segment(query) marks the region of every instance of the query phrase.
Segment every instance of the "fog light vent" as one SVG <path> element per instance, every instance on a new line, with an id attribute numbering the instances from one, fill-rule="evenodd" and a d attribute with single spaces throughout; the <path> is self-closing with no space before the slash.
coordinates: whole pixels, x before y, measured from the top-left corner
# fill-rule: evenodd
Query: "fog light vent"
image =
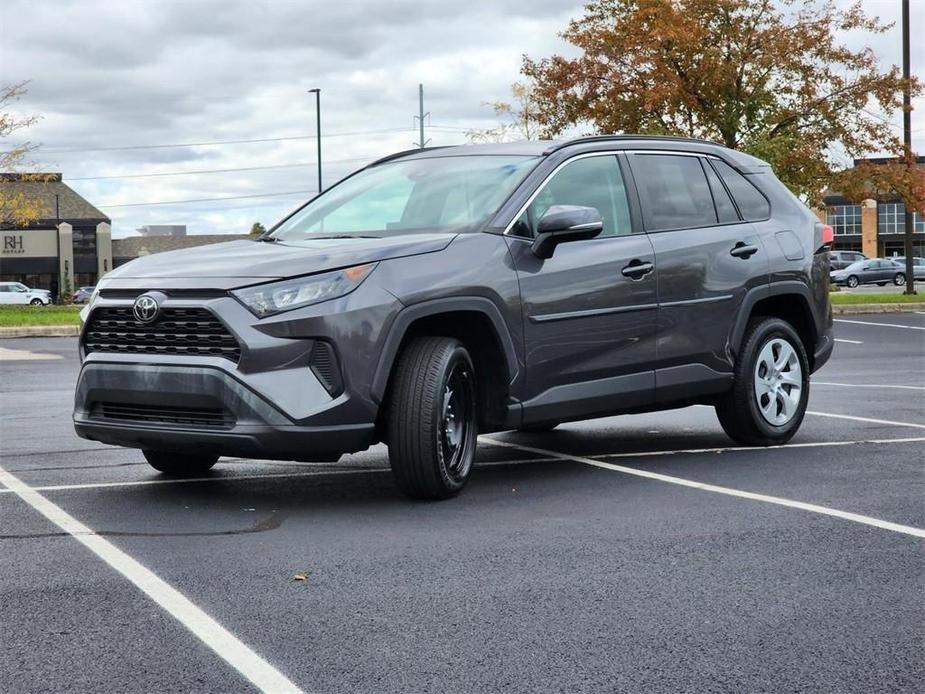
<path id="1" fill-rule="evenodd" d="M 333 395 L 340 393 L 342 389 L 342 381 L 339 367 L 333 345 L 323 341 L 316 341 L 312 350 L 310 362 L 311 370 L 328 392 Z"/>

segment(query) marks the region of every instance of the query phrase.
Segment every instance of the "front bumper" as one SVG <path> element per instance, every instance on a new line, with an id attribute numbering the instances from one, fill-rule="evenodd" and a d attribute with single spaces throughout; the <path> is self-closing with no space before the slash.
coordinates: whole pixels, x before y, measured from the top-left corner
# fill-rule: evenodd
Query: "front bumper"
<path id="1" fill-rule="evenodd" d="M 369 394 L 379 334 L 358 332 L 358 327 L 388 325 L 390 316 L 401 306 L 393 297 L 370 285 L 369 290 L 260 321 L 235 300 L 224 294 L 203 300 L 168 295 L 162 308 L 206 308 L 226 327 L 241 348 L 238 360 L 204 354 L 86 352 L 88 322 L 80 342 L 83 362 L 75 394 L 74 423 L 78 436 L 104 443 L 129 447 L 207 453 L 227 456 L 311 461 L 336 459 L 341 454 L 362 450 L 376 442 L 375 425 L 378 406 Z M 332 346 L 339 378 L 335 389 L 321 379 L 312 364 L 313 350 L 320 341 Z M 90 309 L 89 315 L 103 307 L 131 307 L 132 298 L 99 298 Z"/>
<path id="2" fill-rule="evenodd" d="M 365 449 L 374 442 L 374 425 L 370 423 L 317 426 L 296 424 L 278 407 L 224 371 L 211 366 L 100 363 L 88 363 L 81 372 L 75 397 L 74 428 L 81 437 L 108 444 L 139 448 L 205 452 L 228 456 L 304 460 L 332 460 L 344 453 Z"/>

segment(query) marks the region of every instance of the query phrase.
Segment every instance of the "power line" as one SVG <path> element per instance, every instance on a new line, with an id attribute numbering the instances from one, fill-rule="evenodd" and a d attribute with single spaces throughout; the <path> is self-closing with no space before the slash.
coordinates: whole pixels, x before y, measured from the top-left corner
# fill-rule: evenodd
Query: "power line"
<path id="1" fill-rule="evenodd" d="M 313 194 L 318 192 L 315 190 L 300 190 L 296 191 L 230 196 L 214 198 L 206 198 L 168 201 L 158 201 L 138 203 L 125 203 L 119 204 L 97 205 L 100 208 L 115 208 L 144 206 L 165 205 L 184 204 L 193 203 L 256 198 L 275 197 L 295 195 Z"/>
<path id="2" fill-rule="evenodd" d="M 148 173 L 82 177 L 67 178 L 68 181 L 112 180 L 120 179 L 154 177 L 192 175 L 267 170 L 316 166 L 316 161 L 287 164 L 270 165 L 219 169 L 182 171 Z M 329 160 L 324 163 L 343 163 L 372 160 L 372 157 L 360 157 L 347 159 Z"/>
<path id="3" fill-rule="evenodd" d="M 235 144 L 261 143 L 313 139 L 317 138 L 316 134 L 270 138 L 265 138 L 200 142 L 113 146 L 109 147 L 39 150 L 38 153 L 43 154 L 75 153 L 88 152 L 136 150 L 212 146 Z M 372 130 L 329 133 L 321 137 L 338 137 L 397 132 L 407 132 L 409 127 Z"/>

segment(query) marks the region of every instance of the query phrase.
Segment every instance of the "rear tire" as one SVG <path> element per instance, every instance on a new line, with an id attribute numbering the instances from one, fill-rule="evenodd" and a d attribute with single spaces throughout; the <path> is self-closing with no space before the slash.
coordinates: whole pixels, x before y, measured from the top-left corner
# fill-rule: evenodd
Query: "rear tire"
<path id="1" fill-rule="evenodd" d="M 809 365 L 804 345 L 792 326 L 781 319 L 756 317 L 750 321 L 735 365 L 733 387 L 716 404 L 716 413 L 725 433 L 742 445 L 761 446 L 779 445 L 788 442 L 799 428 L 805 414 L 809 393 Z"/>
<path id="2" fill-rule="evenodd" d="M 155 469 L 167 475 L 177 477 L 189 477 L 205 473 L 213 467 L 219 458 L 217 455 L 185 454 L 153 449 L 146 449 L 142 451 L 148 463 Z"/>
<path id="3" fill-rule="evenodd" d="M 906 283 L 906 278 L 904 273 L 897 273 L 893 279 L 893 283 L 897 286 L 904 286 Z"/>
<path id="4" fill-rule="evenodd" d="M 475 455 L 478 427 L 475 371 L 468 351 L 457 339 L 442 337 L 420 337 L 410 342 L 400 355 L 394 373 L 388 401 L 387 430 L 390 463 L 396 483 L 403 492 L 412 498 L 432 500 L 449 498 L 459 493 L 467 482 Z"/>

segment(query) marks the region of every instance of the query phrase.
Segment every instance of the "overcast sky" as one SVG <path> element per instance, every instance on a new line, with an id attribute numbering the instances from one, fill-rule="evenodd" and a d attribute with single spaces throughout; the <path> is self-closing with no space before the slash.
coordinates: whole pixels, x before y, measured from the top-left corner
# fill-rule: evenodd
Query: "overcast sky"
<path id="1" fill-rule="evenodd" d="M 425 85 L 425 109 L 432 113 L 426 135 L 437 145 L 464 143 L 466 128 L 493 126 L 494 118 L 484 102 L 508 99 L 510 83 L 518 79 L 522 53 L 537 57 L 570 50 L 557 36 L 571 18 L 581 14 L 581 4 L 565 0 L 383 0 L 379 2 L 246 0 L 1 0 L 0 5 L 0 83 L 32 79 L 22 110 L 44 116 L 28 138 L 43 145 L 36 158 L 44 170 L 62 171 L 67 182 L 112 217 L 114 236 L 127 236 L 143 224 L 187 224 L 191 233 L 245 233 L 255 220 L 270 226 L 316 188 L 314 96 L 306 90 L 321 87 L 324 177 L 326 185 L 373 158 L 412 146 L 418 135 L 411 117 L 417 113 L 417 83 Z M 871 44 L 885 63 L 901 63 L 899 28 L 890 37 L 845 36 L 852 47 Z M 900 0 L 865 0 L 867 11 L 889 21 L 899 20 Z M 92 149 L 257 139 L 300 138 L 258 143 L 88 151 Z M 125 178 L 149 173 L 278 166 L 289 168 L 187 175 Z M 288 195 L 180 204 L 110 207 L 115 205 L 269 194 L 292 193 Z M 925 35 L 925 0 L 913 0 L 912 37 Z M 916 149 L 925 150 L 925 101 L 913 120 Z M 921 74 L 925 59 L 924 43 L 913 40 L 912 73 Z"/>

